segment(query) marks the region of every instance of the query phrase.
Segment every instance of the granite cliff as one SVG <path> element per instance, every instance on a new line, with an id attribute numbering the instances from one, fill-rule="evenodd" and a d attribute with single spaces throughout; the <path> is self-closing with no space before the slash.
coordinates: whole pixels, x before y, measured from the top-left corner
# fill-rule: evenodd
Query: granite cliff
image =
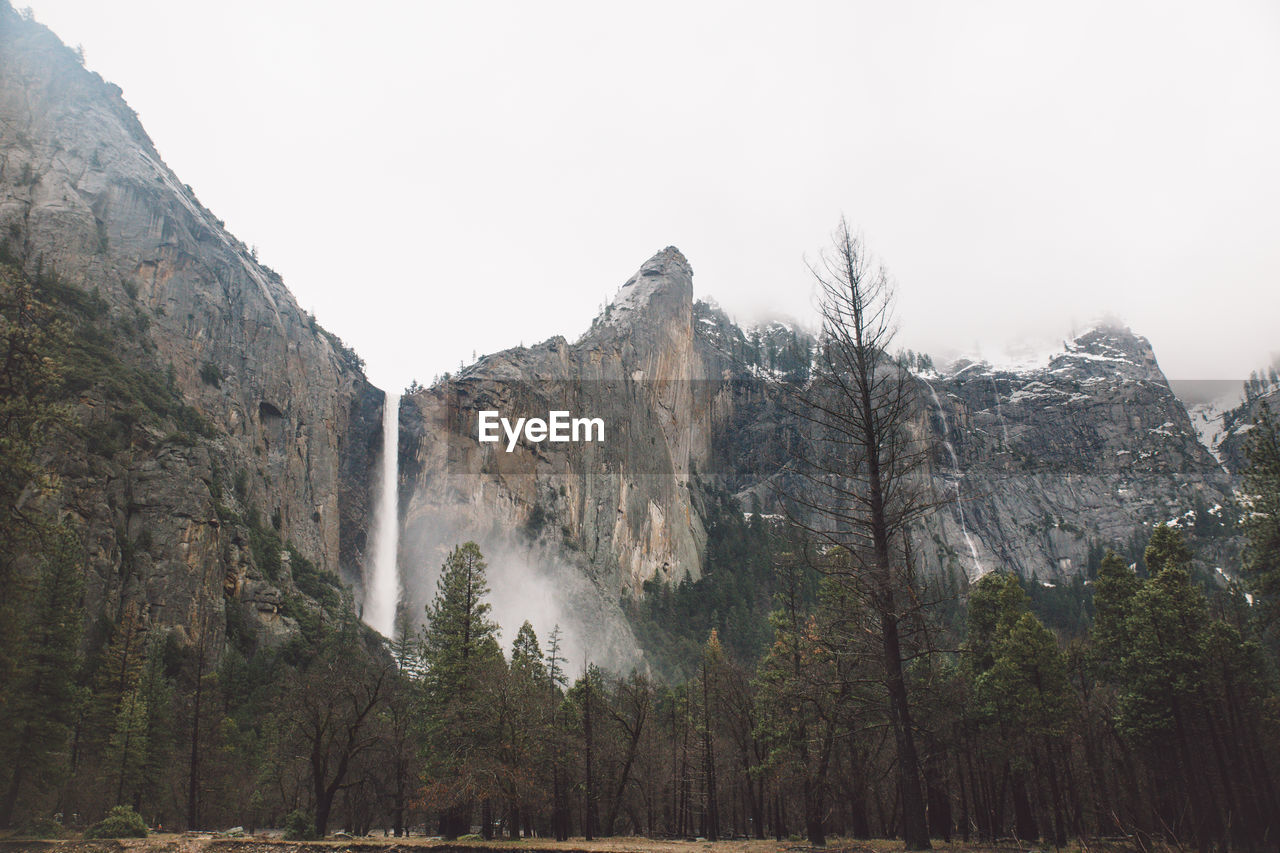
<path id="1" fill-rule="evenodd" d="M 586 637 L 603 618 L 613 634 L 626 628 L 613 603 L 641 596 L 647 582 L 697 580 L 705 570 L 706 513 L 713 489 L 735 494 L 743 511 L 779 514 L 780 495 L 795 487 L 793 458 L 804 429 L 779 398 L 786 383 L 806 381 L 815 342 L 810 335 L 784 322 L 743 329 L 712 304 L 692 301 L 690 264 L 670 247 L 646 262 L 575 344 L 561 338 L 488 356 L 445 381 L 407 397 L 402 414 L 402 500 L 406 533 L 401 568 L 416 612 L 444 546 L 460 538 L 477 538 L 518 568 L 503 584 L 541 583 L 529 577 L 584 577 L 569 607 L 551 608 Z M 965 581 L 999 567 L 1051 586 L 1087 574 L 1108 547 L 1137 559 L 1153 525 L 1170 521 L 1188 529 L 1205 569 L 1232 565 L 1237 542 L 1230 532 L 1233 477 L 1204 446 L 1146 339 L 1121 326 L 1101 326 L 1075 337 L 1042 363 L 1008 368 L 963 360 L 939 372 L 926 357 L 913 360 L 919 429 L 934 447 L 926 477 L 939 507 L 916 531 L 923 569 Z M 603 445 L 522 443 L 513 451 L 476 441 L 476 412 L 485 409 L 530 416 L 557 409 L 603 417 L 610 431 Z M 586 600 L 594 601 L 590 618 L 581 618 Z M 573 567 L 567 574 L 545 568 L 551 564 Z"/>
<path id="2" fill-rule="evenodd" d="M 401 471 L 404 482 L 401 568 L 410 612 L 418 613 L 435 588 L 433 578 L 448 546 L 472 538 L 489 554 L 498 621 L 506 626 L 533 615 L 540 633 L 561 622 L 575 653 L 591 648 L 597 660 L 624 665 L 635 655 L 635 644 L 617 601 L 640 594 L 644 580 L 699 577 L 705 540 L 693 477 L 710 455 L 707 390 L 692 328 L 692 268 L 678 251 L 669 247 L 646 262 L 581 339 L 572 345 L 559 336 L 532 348 L 518 348 L 487 356 L 449 380 L 405 397 L 401 412 Z M 497 410 L 508 416 L 544 416 L 552 409 L 604 419 L 605 441 L 556 445 L 521 443 L 509 454 L 502 445 L 477 442 L 477 411 Z"/>
<path id="3" fill-rule="evenodd" d="M 358 357 L 301 310 L 277 274 L 261 265 L 165 164 L 118 89 L 84 68 L 76 55 L 46 29 L 0 2 L 0 248 L 13 273 L 92 307 L 76 316 L 76 345 L 67 355 L 65 392 L 76 426 L 46 449 L 58 486 L 39 498 L 46 509 L 75 528 L 85 545 L 87 566 L 86 602 L 89 618 L 115 621 L 130 604 L 150 622 L 188 633 L 198 624 L 213 625 L 215 645 L 229 619 L 265 639 L 289 636 L 297 626 L 287 612 L 315 599 L 302 588 L 333 587 L 339 575 L 357 584 L 368 511 L 368 471 L 378 448 L 382 393 L 366 382 Z"/>

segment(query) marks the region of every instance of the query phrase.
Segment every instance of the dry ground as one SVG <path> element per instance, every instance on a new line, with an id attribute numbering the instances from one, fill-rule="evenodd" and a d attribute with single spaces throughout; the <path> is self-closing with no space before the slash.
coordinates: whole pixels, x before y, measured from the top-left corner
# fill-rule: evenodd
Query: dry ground
<path id="1" fill-rule="evenodd" d="M 0 837 L 0 853 L 176 853 L 430 853 L 498 853 L 502 851 L 535 850 L 547 853 L 816 853 L 817 849 L 798 842 L 752 841 L 723 841 L 719 842 L 669 841 L 640 838 L 614 838 L 589 842 L 577 838 L 563 843 L 548 839 L 483 842 L 444 842 L 422 838 L 400 839 L 376 837 L 357 839 L 332 839 L 321 842 L 296 842 L 262 837 L 221 838 L 208 834 L 178 834 L 158 833 L 146 839 L 37 841 Z M 889 840 L 858 841 L 832 839 L 823 850 L 827 853 L 889 853 L 902 850 L 901 842 Z M 940 853 L 1011 853 L 1015 851 L 1047 851 L 1053 848 L 1009 842 L 997 845 L 953 844 L 935 843 L 934 850 Z M 1062 853 L 1117 853 L 1131 848 L 1127 845 L 1113 843 L 1096 845 L 1071 844 Z"/>

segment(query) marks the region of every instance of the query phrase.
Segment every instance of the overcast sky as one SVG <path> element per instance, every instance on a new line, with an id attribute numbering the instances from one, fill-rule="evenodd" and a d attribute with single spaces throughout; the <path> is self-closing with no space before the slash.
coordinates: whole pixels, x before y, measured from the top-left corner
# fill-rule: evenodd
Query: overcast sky
<path id="1" fill-rule="evenodd" d="M 695 289 L 744 320 L 765 312 L 809 316 L 812 294 L 805 267 L 843 212 L 897 279 L 902 345 L 944 356 L 977 350 L 993 355 L 1054 342 L 1103 314 L 1118 316 L 1152 339 L 1163 367 L 1172 378 L 1241 378 L 1280 351 L 1280 7 L 1273 3 L 1000 3 L 494 2 L 175 2 L 171 0 L 30 0 L 37 18 L 86 53 L 87 66 L 120 85 L 169 165 L 290 286 L 302 305 L 364 355 L 374 383 L 394 388 L 450 370 L 472 354 L 584 331 L 601 305 L 649 255 L 671 243 L 683 249 L 695 269 Z"/>

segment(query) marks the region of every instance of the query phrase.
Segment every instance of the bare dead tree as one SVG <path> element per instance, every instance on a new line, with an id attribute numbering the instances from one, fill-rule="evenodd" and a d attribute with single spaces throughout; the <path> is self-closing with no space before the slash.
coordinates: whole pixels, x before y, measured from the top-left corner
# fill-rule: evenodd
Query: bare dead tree
<path id="1" fill-rule="evenodd" d="M 878 679 L 883 681 L 885 708 L 895 740 L 904 842 L 909 850 L 922 850 L 930 847 L 910 703 L 904 673 L 904 635 L 913 631 L 922 603 L 911 559 L 911 526 L 933 506 L 924 475 L 931 448 L 918 427 L 916 381 L 890 352 L 894 337 L 893 290 L 887 271 L 871 262 L 864 247 L 842 218 L 829 247 L 810 269 L 817 283 L 822 330 L 812 376 L 805 386 L 791 388 L 784 405 L 805 423 L 808 435 L 797 455 L 793 485 L 783 489 L 792 519 L 821 547 L 811 558 L 815 567 L 833 581 L 860 612 L 847 613 L 842 641 L 856 655 L 856 645 L 873 648 Z"/>
<path id="2" fill-rule="evenodd" d="M 377 710 L 384 701 L 394 676 L 394 664 L 364 659 L 355 645 L 352 628 L 344 625 L 337 636 L 294 678 L 289 694 L 291 701 L 286 713 L 291 717 L 300 749 L 308 761 L 315 808 L 314 821 L 316 831 L 322 839 L 326 833 L 335 798 L 338 793 L 361 783 L 363 779 L 350 779 L 350 772 L 359 757 L 379 746 L 379 734 L 374 723 Z"/>

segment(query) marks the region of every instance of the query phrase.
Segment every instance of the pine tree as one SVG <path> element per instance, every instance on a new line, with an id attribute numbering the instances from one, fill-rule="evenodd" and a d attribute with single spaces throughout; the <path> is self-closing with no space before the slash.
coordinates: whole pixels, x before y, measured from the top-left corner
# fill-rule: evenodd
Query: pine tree
<path id="1" fill-rule="evenodd" d="M 1128 620 L 1133 608 L 1134 598 L 1143 583 L 1121 557 L 1108 550 L 1100 563 L 1094 585 L 1094 604 L 1096 612 L 1092 633 L 1093 655 L 1104 672 L 1114 671 L 1130 647 Z"/>
<path id="2" fill-rule="evenodd" d="M 1179 529 L 1163 523 L 1154 528 L 1150 540 L 1143 553 L 1144 560 L 1149 574 L 1153 577 L 1166 569 L 1176 569 L 1189 570 L 1192 556 L 1183 536 Z"/>
<path id="3" fill-rule="evenodd" d="M 118 779 L 118 768 L 111 765 L 119 758 L 118 752 L 112 752 L 111 742 L 120 723 L 120 710 L 125 698 L 135 691 L 142 677 L 148 644 L 146 621 L 132 602 L 125 607 L 109 641 L 100 653 L 92 681 L 92 697 L 86 709 L 80 737 L 85 761 L 88 766 L 99 765 L 101 774 L 112 780 Z M 109 792 L 113 805 L 116 792 L 113 787 Z"/>
<path id="4" fill-rule="evenodd" d="M 414 630 L 408 612 L 401 612 L 396 616 L 393 636 L 390 646 L 390 652 L 402 676 L 410 681 L 419 679 L 423 674 L 422 639 Z"/>
<path id="5" fill-rule="evenodd" d="M 548 649 L 545 660 L 548 682 L 547 697 L 549 717 L 547 748 L 549 752 L 552 778 L 552 832 L 557 841 L 567 840 L 569 831 L 569 820 L 565 781 L 566 773 L 563 761 L 567 740 L 562 709 L 567 680 L 564 668 L 566 660 L 562 655 L 562 630 L 557 623 L 553 628 L 548 640 Z"/>
<path id="6" fill-rule="evenodd" d="M 768 767 L 776 773 L 781 788 L 792 788 L 801 792 L 807 838 L 813 846 L 825 845 L 829 774 L 835 741 L 838 706 L 847 698 L 842 685 L 837 685 L 836 661 L 827 641 L 828 626 L 820 625 L 803 600 L 803 567 L 793 556 L 780 562 L 780 590 L 777 596 L 778 609 L 769 617 L 774 629 L 774 643 L 759 665 L 757 703 L 758 735 L 768 750 Z M 828 579 L 823 585 L 828 596 L 841 595 L 842 586 Z M 828 606 L 827 612 L 845 610 L 844 605 Z"/>
<path id="7" fill-rule="evenodd" d="M 1060 773 L 1062 745 L 1069 718 L 1070 696 L 1065 661 L 1051 632 L 1028 610 L 1029 600 L 1016 576 L 1009 574 L 988 574 L 971 591 L 964 668 L 972 690 L 972 710 L 980 727 L 984 728 L 988 747 L 1012 772 L 1012 797 L 1015 809 L 1015 830 L 1020 839 L 1036 838 L 1041 830 L 1031 803 L 1047 798 L 1055 844 L 1065 843 L 1066 829 Z M 1047 784 L 1049 797 L 1037 798 L 1031 795 L 1042 784 Z"/>
<path id="8" fill-rule="evenodd" d="M 1151 740 L 1170 736 L 1187 737 L 1185 711 L 1199 689 L 1202 672 L 1202 636 L 1210 617 L 1203 593 L 1193 584 L 1186 569 L 1191 557 L 1177 528 L 1158 525 L 1144 554 L 1153 575 L 1133 596 L 1132 608 L 1126 621 L 1128 646 L 1121 663 L 1120 721 L 1122 728 L 1140 739 Z"/>
<path id="9" fill-rule="evenodd" d="M 173 706 L 174 686 L 165 673 L 165 638 L 156 634 L 148 644 L 145 662 L 138 690 L 139 698 L 146 708 L 144 733 L 146 749 L 141 768 L 139 783 L 134 787 L 132 804 L 135 810 L 141 812 L 144 804 L 158 799 L 165 771 L 171 761 L 174 743 Z"/>
<path id="10" fill-rule="evenodd" d="M 60 530 L 47 537 L 47 549 L 41 559 L 36 590 L 24 623 L 25 646 L 17 662 L 16 670 L 0 691 L 0 760 L 7 774 L 0 803 L 0 827 L 11 827 L 18 803 L 32 785 L 51 782 L 61 769 L 56 756 L 64 747 L 77 711 L 78 694 L 74 681 L 78 646 L 82 632 L 82 555 L 80 543 L 70 531 Z"/>
<path id="11" fill-rule="evenodd" d="M 443 565 L 434 600 L 427 608 L 428 624 L 423 636 L 424 692 L 424 758 L 429 798 L 441 808 L 441 834 L 453 839 L 468 829 L 473 804 L 478 798 L 483 805 L 495 792 L 497 726 L 493 690 L 505 676 L 505 665 L 497 639 L 498 626 L 488 618 L 491 608 L 487 601 L 486 564 L 478 546 L 473 541 L 454 548 Z"/>
<path id="12" fill-rule="evenodd" d="M 718 700 L 717 670 L 723 665 L 724 654 L 717 632 L 713 629 L 703 650 L 700 676 L 702 691 L 702 716 L 701 733 L 703 741 L 703 773 L 706 802 L 706 826 L 703 834 L 710 842 L 719 840 L 720 826 L 715 757 L 714 722 Z"/>
<path id="13" fill-rule="evenodd" d="M 832 236 L 832 247 L 811 267 L 817 286 L 822 333 L 812 381 L 801 388 L 788 387 L 789 411 L 804 422 L 809 435 L 796 455 L 797 480 L 804 488 L 792 488 L 786 496 L 795 520 L 815 538 L 848 557 L 839 565 L 823 565 L 819 568 L 854 593 L 844 600 L 871 608 L 876 616 L 884 707 L 895 746 L 901 835 L 908 850 L 930 849 L 925 801 L 906 669 L 916 650 L 912 648 L 914 629 L 923 623 L 922 592 L 912 554 L 911 529 L 930 508 L 919 484 L 932 449 L 917 430 L 917 381 L 890 354 L 896 327 L 893 318 L 893 286 L 886 270 L 876 265 L 843 219 Z M 851 613 L 843 624 L 859 624 L 857 643 L 865 635 L 864 624 Z"/>
<path id="14" fill-rule="evenodd" d="M 497 642 L 497 625 L 488 617 L 492 606 L 484 599 L 489 593 L 485 572 L 487 567 L 477 543 L 467 542 L 452 551 L 443 565 L 435 597 L 426 610 L 428 626 L 425 632 L 423 653 L 428 689 L 442 699 L 448 694 L 466 690 L 474 681 L 475 669 L 485 661 L 501 655 Z"/>
<path id="15" fill-rule="evenodd" d="M 394 837 L 403 837 L 407 831 L 406 818 L 412 792 L 418 783 L 417 726 L 421 717 L 421 682 L 424 672 L 421 636 L 414 630 L 408 612 L 400 612 L 396 617 L 394 635 L 389 649 L 398 670 L 396 676 L 389 680 L 386 697 L 378 712 L 383 733 L 380 747 L 383 757 L 382 764 L 386 769 L 389 807 Z"/>
<path id="16" fill-rule="evenodd" d="M 1271 624 L 1280 616 L 1280 427 L 1264 402 L 1254 419 L 1254 428 L 1249 432 L 1246 447 L 1249 465 L 1244 472 L 1244 487 L 1247 503 L 1243 524 L 1247 539 L 1244 566 L 1249 587 L 1263 609 L 1264 617 Z"/>
<path id="17" fill-rule="evenodd" d="M 125 805 L 126 794 L 138 789 L 142 783 L 148 749 L 148 708 L 139 688 L 134 686 L 122 696 L 116 710 L 114 726 L 107 744 L 105 762 L 116 805 Z"/>
<path id="18" fill-rule="evenodd" d="M 541 650 L 532 624 L 526 620 L 521 626 L 512 645 L 511 662 L 511 669 L 527 673 L 529 678 L 535 682 L 540 682 L 546 677 L 546 673 Z"/>
<path id="19" fill-rule="evenodd" d="M 536 634 L 530 622 L 524 621 L 512 645 L 511 660 L 502 697 L 501 726 L 503 777 L 508 810 L 508 827 L 512 838 L 519 838 L 522 824 L 528 824 L 532 811 L 543 804 L 552 785 L 546 762 L 547 743 L 550 735 L 550 710 L 545 700 L 548 683 L 548 675 Z"/>

